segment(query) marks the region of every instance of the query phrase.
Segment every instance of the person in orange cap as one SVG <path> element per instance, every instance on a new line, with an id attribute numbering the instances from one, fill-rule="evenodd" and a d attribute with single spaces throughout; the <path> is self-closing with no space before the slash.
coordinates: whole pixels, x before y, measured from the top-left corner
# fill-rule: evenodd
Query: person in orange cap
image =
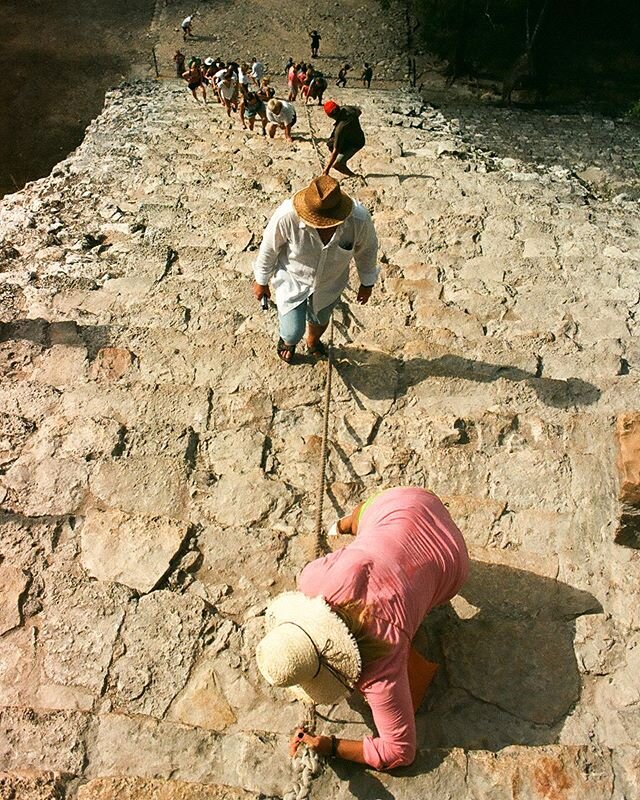
<path id="1" fill-rule="evenodd" d="M 334 100 L 329 100 L 324 103 L 323 107 L 327 116 L 334 121 L 334 127 L 326 145 L 331 152 L 323 173 L 327 176 L 332 168 L 345 175 L 352 177 L 356 174 L 348 167 L 347 163 L 365 144 L 365 137 L 359 121 L 362 110 L 354 106 L 339 106 Z"/>

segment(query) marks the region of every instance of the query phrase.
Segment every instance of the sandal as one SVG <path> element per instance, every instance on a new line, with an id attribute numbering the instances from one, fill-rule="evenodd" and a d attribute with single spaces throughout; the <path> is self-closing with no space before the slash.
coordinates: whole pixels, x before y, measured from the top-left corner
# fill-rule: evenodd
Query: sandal
<path id="1" fill-rule="evenodd" d="M 315 344 L 311 346 L 307 345 L 308 354 L 317 358 L 323 357 L 327 357 L 328 353 L 328 350 L 326 346 L 322 341 L 318 340 Z"/>
<path id="2" fill-rule="evenodd" d="M 295 353 L 296 345 L 292 345 L 288 344 L 281 338 L 279 338 L 277 346 L 277 353 L 280 359 L 286 363 L 291 364 Z"/>

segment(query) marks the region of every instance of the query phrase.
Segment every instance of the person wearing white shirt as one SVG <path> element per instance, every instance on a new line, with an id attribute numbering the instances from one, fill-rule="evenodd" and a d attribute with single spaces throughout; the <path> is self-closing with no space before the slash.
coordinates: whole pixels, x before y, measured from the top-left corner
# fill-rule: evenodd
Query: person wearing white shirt
<path id="1" fill-rule="evenodd" d="M 181 27 L 183 31 L 183 40 L 187 41 L 188 37 L 193 36 L 192 29 L 192 24 L 194 13 L 184 18 L 181 24 Z"/>
<path id="2" fill-rule="evenodd" d="M 330 176 L 323 175 L 312 180 L 309 186 L 281 204 L 267 225 L 254 267 L 253 293 L 256 298 L 271 297 L 270 282 L 274 291 L 279 320 L 278 356 L 287 363 L 292 363 L 296 347 L 305 334 L 308 353 L 321 357 L 327 351 L 320 338 L 327 328 L 333 310 L 349 281 L 349 266 L 353 258 L 360 280 L 356 301 L 362 304 L 367 303 L 379 274 L 377 263 L 378 242 L 372 219 L 366 208 L 341 190 L 339 182 Z"/>
<path id="3" fill-rule="evenodd" d="M 260 88 L 261 82 L 263 77 L 265 73 L 265 67 L 255 56 L 252 60 L 252 65 L 251 69 L 250 76 L 258 88 Z"/>
<path id="4" fill-rule="evenodd" d="M 243 96 L 247 94 L 249 88 L 250 82 L 249 65 L 243 62 L 240 66 L 238 70 L 238 82 L 241 93 L 242 92 Z"/>
<path id="5" fill-rule="evenodd" d="M 297 120 L 295 108 L 292 103 L 271 98 L 267 104 L 267 119 L 269 123 L 268 135 L 273 139 L 278 128 L 283 129 L 285 138 L 288 142 L 292 142 L 291 130 Z"/>
<path id="6" fill-rule="evenodd" d="M 218 99 L 218 103 L 224 104 L 220 92 L 219 86 L 221 82 L 224 78 L 228 70 L 226 65 L 217 70 L 210 79 L 210 83 L 214 90 Z"/>
<path id="7" fill-rule="evenodd" d="M 226 110 L 227 116 L 231 116 L 231 110 L 236 111 L 238 91 L 238 81 L 232 69 L 228 69 L 225 73 L 222 79 L 218 82 L 217 86 L 220 99 Z"/>

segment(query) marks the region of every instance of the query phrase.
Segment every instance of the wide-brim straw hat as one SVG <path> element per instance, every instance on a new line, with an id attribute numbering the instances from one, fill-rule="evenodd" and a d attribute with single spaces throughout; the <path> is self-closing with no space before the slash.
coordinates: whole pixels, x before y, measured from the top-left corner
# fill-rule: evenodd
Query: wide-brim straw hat
<path id="1" fill-rule="evenodd" d="M 300 592 L 286 592 L 275 598 L 266 609 L 266 625 L 268 632 L 258 645 L 256 655 L 258 666 L 265 679 L 273 686 L 290 687 L 298 698 L 318 704 L 332 704 L 351 692 L 361 673 L 362 664 L 359 649 L 355 639 L 343 621 L 330 607 L 322 597 L 310 598 Z"/>
<path id="2" fill-rule="evenodd" d="M 342 191 L 338 181 L 329 176 L 322 175 L 313 179 L 308 187 L 296 193 L 293 198 L 293 205 L 299 217 L 310 226 L 316 228 L 326 228 L 333 227 L 343 222 L 351 213 L 353 206 L 353 201 L 351 197 Z"/>

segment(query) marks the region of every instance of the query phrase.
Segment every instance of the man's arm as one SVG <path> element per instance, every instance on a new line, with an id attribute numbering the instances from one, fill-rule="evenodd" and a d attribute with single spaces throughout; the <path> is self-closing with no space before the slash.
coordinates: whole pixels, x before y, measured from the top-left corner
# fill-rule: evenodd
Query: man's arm
<path id="1" fill-rule="evenodd" d="M 361 503 L 348 515 L 339 519 L 336 524 L 338 533 L 342 535 L 357 535 L 359 515 L 364 502 Z"/>
<path id="2" fill-rule="evenodd" d="M 254 277 L 256 285 L 268 288 L 268 284 L 277 267 L 277 261 L 280 250 L 286 243 L 281 221 L 283 217 L 279 208 L 271 218 L 265 230 L 256 260 L 254 264 Z M 263 295 L 269 292 L 262 292 Z"/>
<path id="3" fill-rule="evenodd" d="M 360 218 L 356 222 L 357 228 L 356 239 L 354 245 L 354 259 L 362 285 L 371 286 L 377 281 L 379 272 L 377 265 L 378 240 L 373 222 L 369 213 L 366 209 L 362 209 Z"/>
<path id="4" fill-rule="evenodd" d="M 365 303 L 371 294 L 371 290 L 379 275 L 379 270 L 377 263 L 378 241 L 372 219 L 368 211 L 364 209 L 360 212 L 363 216 L 357 220 L 356 240 L 354 244 L 354 260 L 360 278 L 361 284 L 358 294 L 358 302 Z"/>
<path id="5" fill-rule="evenodd" d="M 324 175 L 328 175 L 336 160 L 339 154 L 337 146 L 334 146 L 334 148 L 330 154 L 329 158 L 323 172 Z"/>

